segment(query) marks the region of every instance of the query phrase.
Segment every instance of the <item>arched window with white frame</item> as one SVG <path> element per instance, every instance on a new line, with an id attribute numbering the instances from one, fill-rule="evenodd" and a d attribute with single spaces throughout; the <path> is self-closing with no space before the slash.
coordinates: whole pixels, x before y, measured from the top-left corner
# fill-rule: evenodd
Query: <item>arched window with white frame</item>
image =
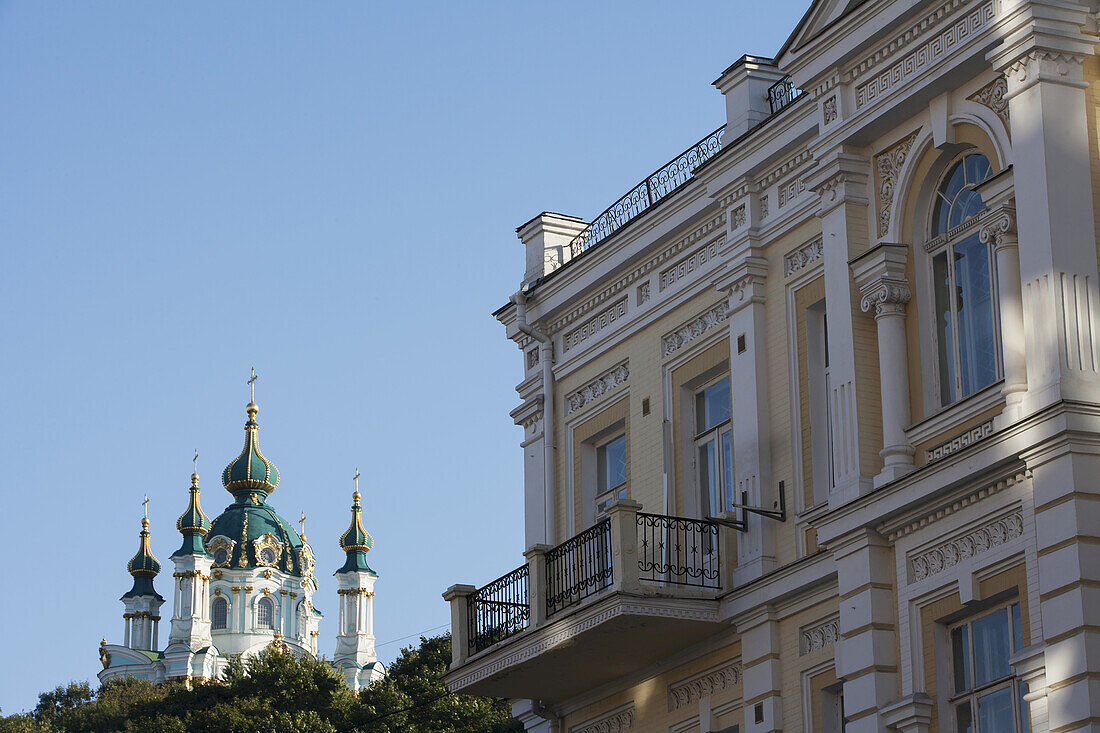
<path id="1" fill-rule="evenodd" d="M 977 224 L 978 216 L 986 207 L 975 187 L 992 175 L 992 167 L 986 156 L 972 148 L 951 162 L 935 191 L 928 240 L 924 246 L 929 255 L 932 281 L 932 299 L 940 405 L 946 407 L 996 382 L 1001 372 L 994 273 L 991 245 L 980 241 Z"/>
<path id="2" fill-rule="evenodd" d="M 211 611 L 212 630 L 223 630 L 227 628 L 228 616 L 228 601 L 223 597 L 218 596 L 213 599 Z"/>
<path id="3" fill-rule="evenodd" d="M 274 603 L 272 599 L 267 597 L 259 598 L 257 605 L 257 627 L 263 629 L 270 629 L 274 628 Z"/>

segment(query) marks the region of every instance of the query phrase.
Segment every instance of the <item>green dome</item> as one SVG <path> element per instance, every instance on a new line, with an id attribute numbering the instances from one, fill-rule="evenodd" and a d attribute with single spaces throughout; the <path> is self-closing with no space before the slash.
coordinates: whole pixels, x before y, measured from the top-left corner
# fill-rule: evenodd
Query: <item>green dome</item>
<path id="1" fill-rule="evenodd" d="M 192 483 L 189 493 L 190 497 L 187 509 L 177 520 L 177 528 L 183 535 L 183 543 L 181 547 L 174 555 L 198 554 L 206 554 L 203 544 L 203 538 L 207 533 L 211 526 L 210 520 L 201 509 L 199 496 L 200 492 L 198 483 L 199 479 L 198 473 L 194 473 L 191 477 Z"/>
<path id="2" fill-rule="evenodd" d="M 215 558 L 215 567 L 240 568 L 259 568 L 268 567 L 299 576 L 309 576 L 312 570 L 308 565 L 312 554 L 292 526 L 269 505 L 262 493 L 249 494 L 243 492 L 237 495 L 237 501 L 227 507 L 223 513 L 214 520 L 206 534 L 205 550 Z M 271 549 L 270 559 L 263 557 L 265 549 Z M 303 555 L 307 561 L 307 567 L 302 567 Z M 230 546 L 221 537 L 231 540 Z"/>
<path id="3" fill-rule="evenodd" d="M 258 409 L 255 403 L 250 402 L 246 408 L 248 419 L 245 426 L 246 438 L 244 447 L 240 455 L 223 470 L 222 482 L 226 489 L 236 496 L 240 492 L 263 492 L 268 495 L 275 490 L 279 481 L 279 473 L 275 466 L 262 455 L 258 446 L 258 424 L 255 419 Z"/>
<path id="4" fill-rule="evenodd" d="M 373 548 L 373 538 L 364 529 L 361 522 L 361 515 L 360 494 L 358 490 L 353 493 L 352 519 L 349 528 L 340 538 L 339 545 L 347 554 L 346 563 L 336 572 L 363 571 L 376 575 L 366 562 L 366 553 Z"/>
<path id="5" fill-rule="evenodd" d="M 124 594 L 123 598 L 150 595 L 161 597 L 156 592 L 153 586 L 153 578 L 160 572 L 161 566 L 159 562 L 153 555 L 149 546 L 148 518 L 144 517 L 142 521 L 142 529 L 139 534 L 140 542 L 138 551 L 129 561 L 127 567 L 128 572 L 134 577 L 134 583 L 130 591 Z"/>

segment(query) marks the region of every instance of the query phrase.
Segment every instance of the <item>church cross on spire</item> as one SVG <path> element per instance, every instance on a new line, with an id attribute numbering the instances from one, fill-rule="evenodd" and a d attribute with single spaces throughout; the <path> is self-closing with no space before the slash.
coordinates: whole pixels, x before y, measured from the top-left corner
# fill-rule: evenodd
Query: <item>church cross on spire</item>
<path id="1" fill-rule="evenodd" d="M 303 510 L 301 514 L 300 520 L 300 524 L 301 528 L 300 534 L 303 538 L 305 535 L 304 527 L 307 517 Z"/>
<path id="2" fill-rule="evenodd" d="M 196 448 L 195 450 L 193 459 L 194 469 L 194 473 L 198 474 L 197 473 L 197 461 L 199 454 L 198 450 Z"/>
<path id="3" fill-rule="evenodd" d="M 361 474 L 360 473 L 358 468 L 356 468 L 355 474 L 353 478 L 353 479 L 355 483 L 355 491 L 358 492 L 358 478 L 359 480 Z"/>
<path id="4" fill-rule="evenodd" d="M 143 503 L 142 501 L 144 517 L 147 521 L 147 507 L 149 500 L 147 493 L 145 493 Z"/>
<path id="5" fill-rule="evenodd" d="M 251 369 L 251 376 L 247 383 L 249 384 L 250 388 L 250 402 L 254 402 L 254 384 L 258 378 L 253 365 Z"/>

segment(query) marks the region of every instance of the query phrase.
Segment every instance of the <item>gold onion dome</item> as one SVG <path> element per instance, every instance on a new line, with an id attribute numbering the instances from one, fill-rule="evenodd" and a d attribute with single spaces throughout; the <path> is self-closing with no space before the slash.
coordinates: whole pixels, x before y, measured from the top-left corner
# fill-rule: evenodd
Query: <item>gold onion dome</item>
<path id="1" fill-rule="evenodd" d="M 153 586 L 153 578 L 160 572 L 161 566 L 158 560 L 153 556 L 149 544 L 150 534 L 148 530 L 149 522 L 145 516 L 142 520 L 142 529 L 139 534 L 140 542 L 138 551 L 129 561 L 127 567 L 128 572 L 134 577 L 134 584 L 130 591 L 123 596 L 123 598 L 136 596 L 151 595 L 159 597 Z"/>
<path id="2" fill-rule="evenodd" d="M 178 518 L 176 526 L 183 536 L 183 545 L 174 555 L 197 554 L 205 554 L 203 539 L 210 529 L 211 525 L 210 520 L 202 510 L 200 503 L 199 475 L 195 472 L 191 477 L 190 497 L 188 506 L 184 513 Z"/>
<path id="3" fill-rule="evenodd" d="M 246 406 L 248 417 L 245 426 L 246 437 L 244 447 L 240 455 L 223 470 L 222 482 L 226 489 L 235 495 L 240 492 L 262 492 L 267 495 L 275 490 L 279 481 L 279 473 L 275 465 L 263 456 L 258 446 L 258 424 L 255 419 L 259 409 L 253 401 Z"/>
<path id="4" fill-rule="evenodd" d="M 362 571 L 376 574 L 366 563 L 366 554 L 373 546 L 373 540 L 370 534 L 365 531 L 361 522 L 361 514 L 360 493 L 356 490 L 353 495 L 352 518 L 349 528 L 340 538 L 340 546 L 347 554 L 347 559 L 343 567 L 336 573 L 351 571 Z"/>

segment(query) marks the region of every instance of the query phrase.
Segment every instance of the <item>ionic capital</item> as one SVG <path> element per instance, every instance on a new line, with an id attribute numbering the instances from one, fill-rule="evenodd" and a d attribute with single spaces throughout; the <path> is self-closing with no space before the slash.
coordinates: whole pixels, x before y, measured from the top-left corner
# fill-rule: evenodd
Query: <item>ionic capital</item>
<path id="1" fill-rule="evenodd" d="M 873 308 L 875 318 L 897 315 L 904 315 L 906 304 L 911 300 L 911 292 L 905 276 L 905 269 L 908 247 L 902 244 L 882 243 L 850 261 L 850 266 L 861 297 L 860 305 L 863 312 L 870 312 Z"/>
<path id="2" fill-rule="evenodd" d="M 987 212 L 979 229 L 979 239 L 984 244 L 992 243 L 994 250 L 1004 247 L 1016 246 L 1018 241 L 1014 208 L 1006 205 L 994 210 Z"/>
<path id="3" fill-rule="evenodd" d="M 876 318 L 892 315 L 904 315 L 906 304 L 911 300 L 911 292 L 907 282 L 881 279 L 871 284 L 870 288 L 861 288 L 861 311 L 868 312 L 874 308 Z"/>

